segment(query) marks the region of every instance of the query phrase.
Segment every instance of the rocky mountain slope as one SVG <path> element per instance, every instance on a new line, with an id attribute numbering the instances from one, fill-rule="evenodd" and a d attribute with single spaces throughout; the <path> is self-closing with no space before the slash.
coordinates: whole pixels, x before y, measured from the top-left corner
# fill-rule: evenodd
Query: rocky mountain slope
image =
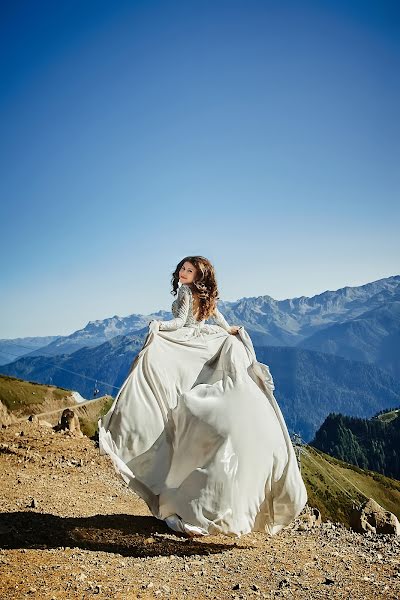
<path id="1" fill-rule="evenodd" d="M 218 536 L 189 539 L 167 529 L 164 523 L 153 518 L 142 500 L 130 491 L 114 470 L 108 456 L 100 456 L 94 442 L 87 437 L 75 438 L 68 433 L 54 432 L 37 421 L 11 425 L 0 430 L 0 467 L 2 474 L 0 497 L 0 574 L 2 600 L 37 599 L 79 599 L 91 597 L 120 600 L 160 598 L 229 600 L 257 598 L 336 599 L 366 600 L 379 598 L 393 600 L 400 597 L 400 537 L 388 534 L 356 533 L 330 521 L 309 530 L 298 529 L 300 518 L 273 537 L 258 532 L 237 538 Z"/>
<path id="2" fill-rule="evenodd" d="M 79 419 L 82 431 L 89 436 L 96 433 L 98 416 L 108 410 L 113 400 L 111 396 L 102 396 L 88 401 L 80 398 L 77 392 L 53 386 L 48 386 L 7 376 L 0 375 L 0 427 L 15 423 L 20 422 L 28 417 L 40 415 L 48 424 L 57 425 L 63 411 L 67 407 L 73 409 Z"/>
<path id="3" fill-rule="evenodd" d="M 31 414 L 36 414 L 54 410 L 58 410 L 71 405 L 77 405 L 77 402 L 71 390 L 53 386 L 49 386 L 4 375 L 0 375 L 0 401 L 1 415 L 0 426 L 9 422 L 13 422 Z"/>
<path id="4" fill-rule="evenodd" d="M 398 300 L 387 303 L 364 313 L 358 317 L 339 324 L 335 324 L 313 334 L 298 344 L 299 347 L 310 349 L 376 365 L 384 369 L 400 380 L 400 295 Z"/>

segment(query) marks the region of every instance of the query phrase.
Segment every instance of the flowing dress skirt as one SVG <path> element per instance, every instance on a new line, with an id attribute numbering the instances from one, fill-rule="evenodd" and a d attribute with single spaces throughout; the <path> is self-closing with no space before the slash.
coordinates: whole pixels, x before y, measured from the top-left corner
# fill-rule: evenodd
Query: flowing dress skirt
<path id="1" fill-rule="evenodd" d="M 251 338 L 242 326 L 237 335 L 231 335 L 217 325 L 186 326 L 172 331 L 159 330 L 157 322 L 152 322 L 142 349 L 137 356 L 108 413 L 99 420 L 99 453 L 110 455 L 115 468 L 132 490 L 142 497 L 155 517 L 165 520 L 172 515 L 178 515 L 183 522 L 200 528 L 208 534 L 221 533 L 238 536 L 253 531 L 262 531 L 274 535 L 299 515 L 307 501 L 307 492 L 298 467 L 295 454 L 282 413 L 273 395 L 274 385 L 268 366 L 257 361 Z"/>

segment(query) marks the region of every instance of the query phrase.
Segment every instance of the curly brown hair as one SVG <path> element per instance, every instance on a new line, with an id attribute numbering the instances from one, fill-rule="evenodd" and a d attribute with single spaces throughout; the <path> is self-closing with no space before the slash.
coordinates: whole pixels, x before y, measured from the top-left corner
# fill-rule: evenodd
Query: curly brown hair
<path id="1" fill-rule="evenodd" d="M 197 270 L 195 279 L 190 285 L 192 292 L 198 298 L 199 308 L 197 316 L 198 320 L 208 319 L 213 314 L 219 299 L 219 294 L 214 267 L 208 259 L 202 256 L 187 256 L 180 261 L 173 272 L 171 280 L 172 287 L 171 294 L 176 295 L 178 287 L 179 277 L 179 273 L 182 266 L 186 261 L 191 263 Z"/>

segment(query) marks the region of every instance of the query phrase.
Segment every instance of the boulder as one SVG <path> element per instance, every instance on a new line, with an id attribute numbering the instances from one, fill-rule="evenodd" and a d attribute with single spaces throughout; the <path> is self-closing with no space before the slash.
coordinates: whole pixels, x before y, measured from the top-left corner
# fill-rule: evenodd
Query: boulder
<path id="1" fill-rule="evenodd" d="M 395 515 L 381 506 L 374 499 L 370 498 L 357 509 L 355 507 L 350 514 L 350 527 L 357 532 L 363 533 L 370 531 L 374 533 L 378 533 L 400 535 L 400 525 L 399 521 Z"/>
<path id="2" fill-rule="evenodd" d="M 12 424 L 16 422 L 17 420 L 15 417 L 0 400 L 0 422 L 1 426 L 5 428 Z"/>
<path id="3" fill-rule="evenodd" d="M 66 408 L 63 412 L 60 421 L 54 428 L 55 431 L 70 431 L 71 433 L 75 433 L 79 434 L 81 433 L 79 420 L 77 416 L 72 409 Z"/>
<path id="4" fill-rule="evenodd" d="M 298 523 L 296 529 L 300 531 L 305 531 L 310 529 L 314 527 L 319 527 L 321 524 L 321 513 L 317 508 L 306 505 L 302 514 L 298 518 Z"/>

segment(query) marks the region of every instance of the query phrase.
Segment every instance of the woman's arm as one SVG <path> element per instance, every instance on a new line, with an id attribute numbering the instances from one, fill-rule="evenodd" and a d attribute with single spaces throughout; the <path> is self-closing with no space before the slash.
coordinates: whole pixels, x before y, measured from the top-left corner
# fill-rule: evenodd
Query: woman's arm
<path id="1" fill-rule="evenodd" d="M 177 317 L 171 320 L 163 321 L 158 321 L 159 325 L 159 330 L 175 330 L 183 327 L 186 322 L 189 313 L 190 305 L 190 292 L 185 284 L 182 284 L 178 291 L 178 306 Z"/>

